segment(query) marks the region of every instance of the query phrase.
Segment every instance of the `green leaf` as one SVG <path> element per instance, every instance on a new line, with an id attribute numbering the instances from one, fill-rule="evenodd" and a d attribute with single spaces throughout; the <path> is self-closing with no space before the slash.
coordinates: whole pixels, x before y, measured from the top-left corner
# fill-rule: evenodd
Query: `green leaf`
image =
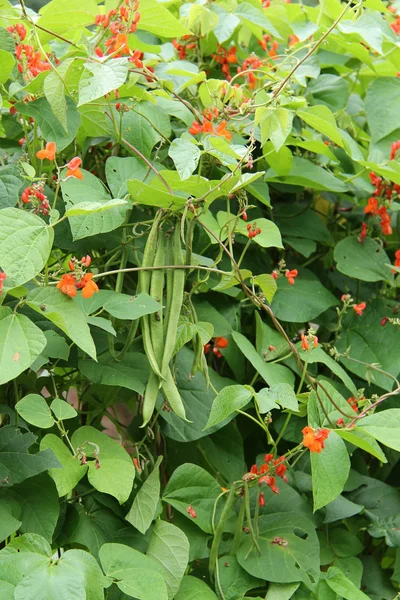
<path id="1" fill-rule="evenodd" d="M 143 161 L 140 160 L 136 157 L 127 157 L 123 158 L 114 156 L 110 156 L 107 160 L 105 169 L 107 182 L 112 193 L 115 198 L 124 198 L 128 193 L 127 183 L 130 178 L 134 177 L 142 181 L 146 176 L 148 172 L 148 168 Z"/>
<path id="2" fill-rule="evenodd" d="M 57 490 L 51 478 L 46 474 L 42 473 L 8 489 L 3 487 L 0 491 L 0 500 L 10 506 L 13 512 L 21 521 L 20 532 L 37 533 L 51 543 L 60 511 L 59 506 Z"/>
<path id="3" fill-rule="evenodd" d="M 98 12 L 98 7 L 95 0 L 87 0 L 84 5 L 78 0 L 53 0 L 44 5 L 40 10 L 41 16 L 37 23 L 53 32 L 63 35 L 68 38 L 75 35 L 87 25 L 92 25 L 95 17 Z M 47 41 L 53 37 L 51 33 L 39 31 L 42 42 Z"/>
<path id="4" fill-rule="evenodd" d="M 15 408 L 20 416 L 29 423 L 37 427 L 45 429 L 50 428 L 54 425 L 54 420 L 51 414 L 50 408 L 45 400 L 41 395 L 35 394 L 29 394 L 23 398 L 16 404 Z"/>
<path id="5" fill-rule="evenodd" d="M 0 429 L 0 481 L 6 480 L 7 484 L 11 486 L 52 468 L 60 468 L 60 463 L 50 450 L 41 451 L 35 454 L 29 453 L 28 449 L 33 445 L 36 440 L 36 436 L 31 433 L 22 434 L 18 429 L 10 426 L 5 426 Z"/>
<path id="6" fill-rule="evenodd" d="M 1 266 L 3 270 L 12 281 L 14 287 L 20 286 L 29 281 L 42 270 L 48 259 L 52 246 L 54 235 L 53 230 L 38 216 L 23 210 L 15 208 L 5 208 L 0 210 L 0 246 Z"/>
<path id="7" fill-rule="evenodd" d="M 357 389 L 354 383 L 345 370 L 319 346 L 317 348 L 313 348 L 312 351 L 306 354 L 301 348 L 301 343 L 299 342 L 297 346 L 301 356 L 306 356 L 309 364 L 319 363 L 323 364 L 340 379 L 345 385 L 347 389 L 351 392 L 353 396 L 357 396 Z M 332 388 L 333 394 L 336 391 Z"/>
<path id="8" fill-rule="evenodd" d="M 270 139 L 277 153 L 284 144 L 292 128 L 293 116 L 293 112 L 281 107 L 275 108 L 260 107 L 256 109 L 255 118 L 255 125 L 260 124 L 261 134 L 261 143 L 263 147 L 268 140 Z"/>
<path id="9" fill-rule="evenodd" d="M 65 81 L 68 71 L 74 60 L 73 57 L 65 60 L 57 67 L 57 71 L 55 70 L 49 72 L 43 83 L 43 90 L 46 98 L 49 103 L 53 113 L 66 132 L 68 131 L 67 114 L 67 105 L 65 95 L 67 89 Z"/>
<path id="10" fill-rule="evenodd" d="M 180 138 L 176 138 L 169 147 L 168 154 L 172 159 L 181 179 L 184 180 L 191 176 L 196 169 L 201 155 L 201 152 L 197 145 L 188 139 Z"/>
<path id="11" fill-rule="evenodd" d="M 326 512 L 325 516 L 324 523 L 330 523 L 344 519 L 345 519 L 360 513 L 364 508 L 363 506 L 350 501 L 345 496 L 339 495 L 338 497 L 326 506 Z"/>
<path id="12" fill-rule="evenodd" d="M 78 449 L 88 457 L 88 479 L 92 486 L 99 491 L 104 492 L 113 496 L 122 504 L 128 499 L 131 492 L 135 475 L 135 470 L 131 458 L 122 446 L 103 433 L 90 426 L 83 426 L 74 432 L 71 439 L 72 444 L 77 452 Z M 100 467 L 96 468 L 95 461 L 91 459 L 96 455 L 97 451 Z"/>
<path id="13" fill-rule="evenodd" d="M 0 27 L 0 48 L 11 53 L 14 53 L 15 49 L 15 43 L 14 39 L 7 29 Z M 7 4 L 3 2 L 1 6 L 6 6 Z"/>
<path id="14" fill-rule="evenodd" d="M 159 467 L 163 457 L 159 457 L 155 465 L 153 470 L 144 483 L 135 497 L 134 501 L 129 512 L 125 518 L 130 523 L 144 535 L 149 528 L 156 514 L 157 509 L 160 497 L 160 478 Z"/>
<path id="15" fill-rule="evenodd" d="M 98 384 L 109 386 L 120 386 L 134 391 L 140 394 L 144 393 L 145 388 L 149 375 L 149 368 L 147 360 L 143 354 L 131 353 L 126 355 L 122 361 L 110 361 L 109 357 L 102 359 L 99 363 L 87 360 L 79 362 L 78 366 L 81 373 L 91 381 Z"/>
<path id="16" fill-rule="evenodd" d="M 14 592 L 15 588 L 13 585 L 5 581 L 0 581 L 0 595 L 2 599 L 3 600 L 15 600 Z"/>
<path id="17" fill-rule="evenodd" d="M 388 136 L 399 127 L 400 109 L 399 103 L 400 97 L 400 81 L 394 77 L 382 77 L 374 80 L 370 83 L 367 89 L 365 101 L 365 107 L 368 125 L 371 135 L 371 140 L 375 143 Z"/>
<path id="18" fill-rule="evenodd" d="M 115 579 L 120 590 L 138 600 L 167 600 L 168 598 L 166 585 L 164 581 L 164 571 L 155 561 L 141 553 L 123 544 L 107 543 L 102 546 L 99 553 L 101 563 L 106 575 Z"/>
<path id="19" fill-rule="evenodd" d="M 104 202 L 82 202 L 66 210 L 65 216 L 69 217 L 92 214 L 93 213 L 99 213 L 113 209 L 116 207 L 127 207 L 128 203 L 126 200 L 120 199 L 114 199 Z"/>
<path id="20" fill-rule="evenodd" d="M 29 320 L 26 316 L 13 313 L 5 317 L 0 320 L 0 385 L 9 381 L 15 378 L 28 368 L 30 367 L 46 346 L 46 338 L 40 329 Z"/>
<path id="21" fill-rule="evenodd" d="M 69 217 L 69 221 L 73 238 L 75 240 L 109 232 L 117 228 L 124 222 L 128 204 L 120 205 L 120 200 L 116 206 L 110 206 L 110 196 L 102 181 L 87 171 L 82 169 L 83 176 L 83 180 L 79 180 L 71 177 L 61 183 L 61 187 L 66 206 L 67 211 L 79 208 L 83 203 L 84 214 Z M 94 204 L 95 211 L 88 211 L 88 204 Z M 101 204 L 106 206 L 106 210 L 99 210 Z"/>
<path id="22" fill-rule="evenodd" d="M 271 303 L 276 292 L 277 288 L 276 280 L 269 274 L 263 274 L 257 275 L 254 279 L 254 281 L 260 288 L 267 301 Z"/>
<path id="23" fill-rule="evenodd" d="M 66 148 L 74 139 L 81 123 L 81 117 L 74 103 L 70 97 L 66 98 L 67 111 L 66 116 L 67 122 L 67 126 L 66 130 L 55 116 L 47 99 L 43 98 L 26 103 L 20 102 L 15 105 L 19 113 L 29 117 L 33 117 L 40 130 L 43 137 L 46 142 L 55 142 L 57 147 L 57 153 Z"/>
<path id="24" fill-rule="evenodd" d="M 347 80 L 340 76 L 324 73 L 315 80 L 310 81 L 307 87 L 307 97 L 311 96 L 314 105 L 324 105 L 334 112 L 346 108 L 350 93 L 350 85 Z M 332 123 L 336 128 L 336 123 L 334 119 Z M 340 138 L 340 133 L 338 130 L 339 136 Z"/>
<path id="25" fill-rule="evenodd" d="M 270 364 L 265 362 L 264 361 L 251 343 L 245 336 L 238 332 L 234 331 L 232 334 L 233 339 L 241 351 L 254 368 L 266 382 L 270 386 L 277 384 L 284 383 L 291 385 L 294 383 L 294 377 L 292 373 L 288 368 L 281 365 Z"/>
<path id="26" fill-rule="evenodd" d="M 362 41 L 378 53 L 382 53 L 382 45 L 384 36 L 384 32 L 380 15 L 366 12 L 355 20 L 343 20 L 338 24 L 338 29 L 352 41 Z"/>
<path id="27" fill-rule="evenodd" d="M 95 559 L 88 553 L 82 550 L 68 550 L 55 562 L 50 558 L 41 557 L 41 562 L 34 568 L 29 570 L 15 588 L 15 600 L 36 600 L 40 597 L 44 600 L 54 600 L 64 598 L 71 600 L 102 600 L 104 596 L 103 587 L 103 576 Z"/>
<path id="28" fill-rule="evenodd" d="M 179 588 L 186 569 L 188 564 L 189 556 L 189 542 L 184 532 L 174 525 L 164 521 L 158 520 L 154 526 L 147 551 L 147 555 L 159 564 L 164 571 L 165 583 L 167 587 L 168 596 L 169 600 L 174 598 Z"/>
<path id="29" fill-rule="evenodd" d="M 290 285 L 285 276 L 278 279 L 278 289 L 274 297 L 272 304 L 272 309 L 276 317 L 284 321 L 300 323 L 310 321 L 332 306 L 338 304 L 338 300 L 309 272 L 300 271 L 299 276 L 295 281 L 295 285 Z"/>
<path id="30" fill-rule="evenodd" d="M 41 441 L 40 446 L 41 450 L 50 449 L 59 461 L 61 468 L 49 468 L 49 474 L 53 479 L 60 497 L 67 495 L 74 489 L 80 480 L 86 474 L 86 468 L 80 465 L 79 459 L 71 454 L 71 452 L 60 438 L 53 434 L 47 434 Z"/>
<path id="31" fill-rule="evenodd" d="M 155 0 L 142 0 L 140 11 L 141 18 L 138 24 L 138 30 L 142 29 L 155 35 L 164 38 L 178 38 L 191 33 L 182 23 L 175 18 L 167 8 Z"/>
<path id="32" fill-rule="evenodd" d="M 232 414 L 246 406 L 250 401 L 253 395 L 252 391 L 244 386 L 240 385 L 234 385 L 223 388 L 216 397 L 213 403 L 207 424 L 204 429 L 214 426 L 225 420 Z"/>
<path id="33" fill-rule="evenodd" d="M 27 304 L 32 308 L 56 325 L 75 343 L 85 352 L 95 359 L 96 357 L 96 349 L 84 314 L 75 302 L 68 296 L 62 293 L 60 289 L 47 287 L 48 288 L 37 288 L 31 291 L 27 296 Z"/>
<path id="34" fill-rule="evenodd" d="M 267 219 L 261 218 L 246 223 L 242 220 L 238 221 L 236 226 L 236 230 L 243 235 L 248 236 L 247 225 L 250 224 L 261 229 L 261 233 L 254 238 L 254 242 L 263 247 L 267 248 L 272 247 L 283 248 L 281 236 L 279 229 L 273 222 Z"/>
<path id="35" fill-rule="evenodd" d="M 336 432 L 331 430 L 328 437 L 325 442 L 325 447 L 320 453 L 310 452 L 312 478 L 313 488 L 314 510 L 315 511 L 333 501 L 343 490 L 349 474 L 350 468 L 350 460 L 345 444 Z"/>
<path id="36" fill-rule="evenodd" d="M 257 399 L 261 413 L 269 412 L 270 409 L 275 407 L 277 403 L 283 407 L 293 411 L 298 411 L 298 402 L 293 388 L 287 383 L 274 384 L 269 388 L 264 388 L 257 393 Z"/>
<path id="37" fill-rule="evenodd" d="M 237 555 L 238 562 L 246 571 L 255 577 L 277 583 L 286 583 L 302 581 L 308 586 L 312 586 L 319 578 L 319 544 L 313 523 L 303 515 L 288 512 L 284 513 L 277 513 L 259 518 L 259 530 L 258 541 L 260 552 L 256 549 L 250 536 L 243 536 Z M 285 568 L 281 569 L 284 563 Z"/>
<path id="38" fill-rule="evenodd" d="M 385 251 L 377 241 L 369 237 L 365 238 L 362 244 L 358 242 L 356 236 L 349 236 L 340 241 L 336 246 L 334 252 L 334 258 L 337 263 L 337 269 L 346 275 L 368 282 L 374 282 L 383 280 L 388 281 L 393 281 L 393 275 L 389 266 L 390 260 Z"/>
<path id="39" fill-rule="evenodd" d="M 4 84 L 8 79 L 13 69 L 15 64 L 15 60 L 13 56 L 10 52 L 0 49 L 0 85 Z"/>
<path id="40" fill-rule="evenodd" d="M 360 429 L 356 426 L 353 430 L 339 429 L 337 431 L 338 435 L 343 439 L 348 442 L 376 457 L 380 462 L 384 463 L 388 462 L 381 448 L 372 435 Z"/>
<path id="41" fill-rule="evenodd" d="M 341 570 L 336 567 L 329 567 L 325 581 L 334 592 L 347 600 L 369 600 L 369 597 L 357 588 L 345 575 Z"/>
<path id="42" fill-rule="evenodd" d="M 400 438 L 398 434 L 400 426 L 400 409 L 387 409 L 366 417 L 361 420 L 357 421 L 357 426 L 360 430 L 365 431 L 383 444 L 400 452 Z"/>
<path id="43" fill-rule="evenodd" d="M 282 39 L 279 33 L 275 28 L 267 17 L 264 11 L 248 2 L 241 2 L 234 11 L 234 14 L 239 17 L 243 24 L 245 25 L 257 36 L 260 28 L 270 34 L 275 38 Z"/>
<path id="44" fill-rule="evenodd" d="M 217 597 L 211 589 L 200 579 L 196 577 L 190 576 L 184 576 L 178 592 L 174 600 L 217 600 Z"/>
<path id="45" fill-rule="evenodd" d="M 137 296 L 132 296 L 125 294 L 114 292 L 104 303 L 103 308 L 114 317 L 120 319 L 135 320 L 145 315 L 152 314 L 162 309 L 162 306 L 152 297 L 145 293 L 141 293 Z"/>
<path id="46" fill-rule="evenodd" d="M 146 184 L 136 179 L 130 179 L 128 182 L 128 190 L 132 198 L 133 202 L 137 203 L 140 205 L 156 206 L 160 208 L 173 209 L 182 208 L 186 203 L 186 198 L 181 196 L 176 196 L 169 193 L 166 188 L 160 189 L 154 187 Z"/>
<path id="47" fill-rule="evenodd" d="M 0 209 L 10 207 L 14 207 L 17 203 L 19 199 L 19 191 L 24 182 L 20 175 L 19 169 L 13 165 L 8 165 L 0 167 Z"/>
<path id="48" fill-rule="evenodd" d="M 298 583 L 280 584 L 271 583 L 268 588 L 268 592 L 265 600 L 290 600 L 297 589 L 298 589 L 299 585 Z"/>
<path id="49" fill-rule="evenodd" d="M 377 538 L 385 537 L 385 543 L 390 547 L 400 547 L 400 520 L 399 515 L 388 517 L 383 519 L 377 518 L 373 515 L 371 515 L 372 521 L 368 528 L 368 532 L 372 537 Z"/>
<path id="50" fill-rule="evenodd" d="M 190 519 L 201 529 L 207 533 L 212 533 L 211 517 L 215 501 L 221 492 L 221 488 L 216 481 L 210 474 L 200 467 L 193 464 L 188 463 L 180 466 L 174 471 L 165 488 L 164 493 L 163 500 L 185 516 Z M 187 512 L 188 506 L 192 506 L 196 513 L 196 518 L 191 517 Z"/>
<path id="51" fill-rule="evenodd" d="M 82 105 L 101 98 L 112 91 L 118 89 L 125 82 L 128 72 L 128 62 L 127 58 L 115 58 L 115 57 L 104 62 L 86 62 L 84 66 L 85 70 L 79 82 L 79 99 L 78 106 Z"/>
<path id="52" fill-rule="evenodd" d="M 303 158 L 295 156 L 290 170 L 287 174 L 281 175 L 277 173 L 276 168 L 268 170 L 265 177 L 266 181 L 285 183 L 289 185 L 296 185 L 322 191 L 343 192 L 347 192 L 347 186 L 340 180 L 334 176 L 328 171 Z"/>
<path id="53" fill-rule="evenodd" d="M 330 139 L 336 144 L 341 147 L 343 146 L 343 142 L 333 114 L 327 106 L 322 105 L 318 105 L 298 110 L 297 115 L 304 121 L 315 129 L 323 134 Z"/>
<path id="54" fill-rule="evenodd" d="M 59 398 L 55 398 L 52 402 L 50 406 L 51 410 L 55 416 L 58 420 L 62 420 L 74 418 L 77 414 L 76 410 L 67 402 Z"/>
<path id="55" fill-rule="evenodd" d="M 219 559 L 219 577 L 220 585 L 226 600 L 238 600 L 239 594 L 243 594 L 252 589 L 259 587 L 263 587 L 264 583 L 263 581 L 251 575 L 240 566 L 235 556 L 224 556 Z"/>

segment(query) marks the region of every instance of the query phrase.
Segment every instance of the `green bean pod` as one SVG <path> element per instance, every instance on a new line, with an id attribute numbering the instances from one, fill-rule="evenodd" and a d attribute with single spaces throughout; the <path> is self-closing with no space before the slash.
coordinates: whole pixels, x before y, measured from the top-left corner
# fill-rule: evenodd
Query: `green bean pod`
<path id="1" fill-rule="evenodd" d="M 143 423 L 140 427 L 145 427 L 150 420 L 152 416 L 156 403 L 157 398 L 160 388 L 160 380 L 158 376 L 153 372 L 151 372 L 145 391 L 144 398 L 142 414 L 143 418 Z"/>
<path id="2" fill-rule="evenodd" d="M 199 334 L 196 333 L 194 337 L 193 342 L 194 353 L 191 371 L 191 377 L 194 377 L 198 370 L 202 365 L 202 356 L 204 351 L 202 341 Z"/>
<path id="3" fill-rule="evenodd" d="M 179 392 L 174 380 L 172 373 L 169 366 L 166 373 L 166 380 L 162 382 L 162 390 L 169 405 L 174 413 L 187 422 L 191 422 L 186 417 L 186 411 Z"/>
<path id="4" fill-rule="evenodd" d="M 151 337 L 149 315 L 142 316 L 142 322 L 141 320 L 143 341 L 144 348 L 151 367 L 153 371 L 159 378 L 164 379 L 162 374 L 155 354 Z M 142 264 L 142 267 L 149 267 L 154 266 L 154 261 L 156 253 L 157 247 L 158 228 L 162 215 L 162 211 L 159 211 L 155 218 L 145 247 Z M 150 289 L 151 276 L 151 272 L 145 269 L 140 271 L 139 278 L 139 286 L 140 292 L 149 293 Z"/>
<path id="5" fill-rule="evenodd" d="M 173 278 L 173 289 L 172 294 L 168 289 L 167 293 L 171 294 L 172 298 L 167 298 L 170 302 L 170 312 L 168 316 L 168 322 L 165 335 L 165 341 L 164 352 L 161 367 L 161 372 L 165 377 L 169 368 L 169 364 L 174 352 L 178 324 L 182 306 L 185 280 L 185 274 L 184 269 L 174 269 Z M 177 266 L 183 266 L 184 262 L 180 240 L 180 231 L 177 225 L 173 235 L 173 263 Z"/>
<path id="6" fill-rule="evenodd" d="M 164 336 L 166 333 L 167 327 L 169 320 L 169 316 L 171 312 L 171 308 L 173 296 L 173 281 L 174 273 L 173 269 L 166 269 L 166 304 L 164 312 L 164 321 L 163 325 L 164 329 Z M 167 241 L 165 249 L 165 259 L 167 265 L 173 265 L 173 239 L 172 235 L 167 236 Z"/>

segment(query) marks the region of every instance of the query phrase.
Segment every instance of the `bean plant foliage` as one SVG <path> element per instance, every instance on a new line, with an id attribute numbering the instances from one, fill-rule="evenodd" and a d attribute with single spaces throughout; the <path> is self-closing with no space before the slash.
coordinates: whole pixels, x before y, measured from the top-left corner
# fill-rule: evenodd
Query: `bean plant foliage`
<path id="1" fill-rule="evenodd" d="M 400 3 L 377 0 L 305 2 L 285 0 L 104 0 L 51 0 L 36 13 L 23 3 L 0 1 L 0 600 L 245 600 L 392 600 L 400 597 L 399 385 L 400 159 Z"/>

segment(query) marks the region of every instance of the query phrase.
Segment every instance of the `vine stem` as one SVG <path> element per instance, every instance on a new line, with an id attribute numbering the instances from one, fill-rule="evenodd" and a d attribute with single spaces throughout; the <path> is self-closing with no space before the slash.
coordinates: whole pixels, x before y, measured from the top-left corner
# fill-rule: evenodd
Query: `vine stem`
<path id="1" fill-rule="evenodd" d="M 299 68 L 318 48 L 323 42 L 337 26 L 353 3 L 353 0 L 349 0 L 338 17 L 328 29 L 314 45 L 310 49 L 305 55 L 292 69 L 286 77 L 273 92 L 270 101 L 271 102 L 276 99 L 285 88 L 295 73 Z"/>

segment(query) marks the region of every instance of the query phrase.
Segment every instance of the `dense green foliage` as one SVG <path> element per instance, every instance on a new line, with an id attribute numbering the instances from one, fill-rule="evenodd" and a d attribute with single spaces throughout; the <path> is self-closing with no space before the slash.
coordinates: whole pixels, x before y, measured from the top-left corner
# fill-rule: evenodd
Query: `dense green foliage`
<path id="1" fill-rule="evenodd" d="M 400 2 L 323 0 L 311 5 L 280 0 L 155 1 L 151 0 L 51 0 L 39 12 L 1 0 L 0 13 L 0 600 L 290 600 L 393 600 L 400 597 L 399 385 L 400 161 Z"/>

